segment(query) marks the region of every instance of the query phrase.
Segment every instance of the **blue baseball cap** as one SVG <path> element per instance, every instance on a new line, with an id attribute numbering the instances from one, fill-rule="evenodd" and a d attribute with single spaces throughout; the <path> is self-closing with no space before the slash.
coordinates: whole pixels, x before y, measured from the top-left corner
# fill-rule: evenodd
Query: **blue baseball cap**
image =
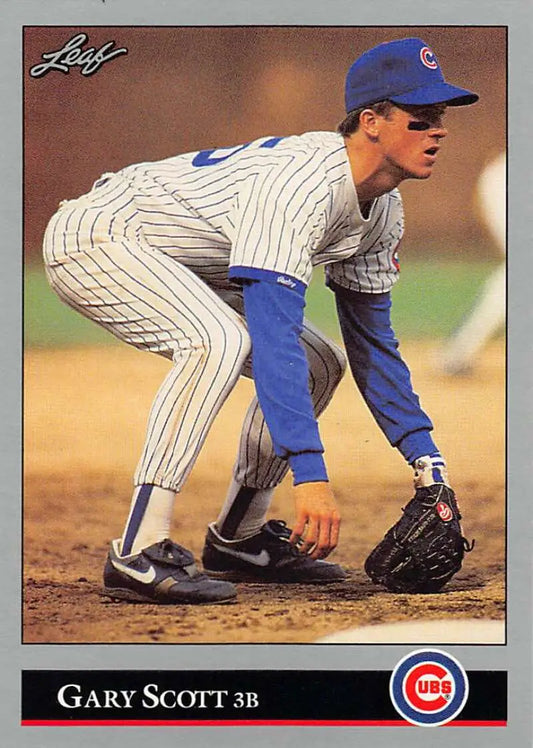
<path id="1" fill-rule="evenodd" d="M 467 90 L 450 84 L 446 82 L 435 54 L 425 42 L 417 38 L 407 38 L 381 44 L 363 53 L 351 66 L 346 77 L 345 100 L 347 113 L 383 100 L 388 100 L 398 104 L 413 105 L 427 105 L 439 103 L 445 103 L 450 106 L 459 106 L 473 104 L 479 99 L 478 95 Z"/>

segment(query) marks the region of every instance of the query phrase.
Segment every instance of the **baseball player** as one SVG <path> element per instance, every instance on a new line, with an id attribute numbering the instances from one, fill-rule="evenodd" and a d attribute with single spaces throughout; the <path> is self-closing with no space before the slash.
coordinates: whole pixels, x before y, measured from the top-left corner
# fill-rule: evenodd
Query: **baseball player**
<path id="1" fill-rule="evenodd" d="M 466 374 L 471 371 L 477 356 L 484 346 L 496 332 L 504 326 L 506 315 L 506 263 L 504 259 L 485 282 L 481 293 L 469 314 L 446 342 L 438 363 L 443 373 L 454 375 Z M 486 165 L 479 178 L 476 193 L 481 218 L 504 257 L 506 253 L 506 154 L 502 151 Z"/>
<path id="2" fill-rule="evenodd" d="M 143 450 L 134 477 L 134 491 L 123 535 L 112 542 L 104 572 L 104 593 L 118 599 L 164 603 L 222 603 L 236 597 L 235 581 L 324 583 L 344 581 L 346 574 L 339 565 L 324 560 L 338 543 L 340 518 L 327 473 L 317 419 L 330 400 L 346 366 L 343 352 L 304 318 L 305 295 L 314 267 L 325 264 L 327 281 L 335 296 L 347 355 L 357 386 L 386 437 L 414 468 L 416 494 L 402 519 L 404 524 L 369 557 L 366 568 L 373 580 L 393 589 L 424 591 L 443 584 L 461 565 L 463 543 L 454 496 L 447 483 L 445 463 L 431 436 L 432 423 L 421 407 L 390 324 L 390 290 L 399 275 L 397 250 L 403 231 L 402 202 L 397 187 L 404 179 L 430 178 L 446 131 L 443 122 L 446 107 L 473 104 L 478 96 L 446 82 L 434 52 L 420 39 L 406 38 L 383 44 L 364 53 L 347 72 L 345 95 L 347 116 L 336 132 L 313 132 L 287 137 L 264 136 L 250 143 L 183 154 L 153 163 L 139 163 L 100 177 L 88 194 L 62 204 L 49 223 L 44 240 L 45 271 L 53 288 L 66 303 L 132 346 L 168 357 L 171 367 L 152 403 Z M 208 526 L 200 573 L 190 552 L 169 538 L 174 501 L 191 471 L 214 418 L 241 374 L 254 377 L 256 393 L 245 418 L 233 476 L 220 516 Z M 292 472 L 296 518 L 292 531 L 280 520 L 265 521 L 273 491 L 288 471 Z M 404 539 L 405 521 L 420 523 L 423 514 L 424 537 L 440 537 L 436 553 L 421 552 Z M 431 572 L 399 558 L 406 548 L 417 559 L 439 557 Z"/>

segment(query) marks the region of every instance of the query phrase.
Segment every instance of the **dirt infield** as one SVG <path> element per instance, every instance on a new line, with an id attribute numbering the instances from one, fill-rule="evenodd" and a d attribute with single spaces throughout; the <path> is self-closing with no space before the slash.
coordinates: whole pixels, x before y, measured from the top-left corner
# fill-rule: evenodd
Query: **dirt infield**
<path id="1" fill-rule="evenodd" d="M 162 359 L 122 347 L 57 351 L 31 349 L 25 354 L 24 642 L 44 643 L 69 642 L 232 642 L 311 642 L 328 633 L 353 626 L 421 618 L 504 618 L 505 597 L 505 374 L 503 341 L 496 341 L 485 351 L 473 376 L 454 380 L 433 374 L 429 345 L 409 343 L 401 348 L 412 369 L 415 387 L 436 425 L 436 440 L 448 459 L 452 480 L 464 514 L 463 529 L 468 538 L 476 537 L 476 549 L 467 557 L 462 570 L 440 595 L 392 595 L 371 584 L 362 571 L 363 560 L 412 495 L 411 471 L 398 453 L 387 445 L 347 375 L 320 424 L 330 476 L 343 516 L 341 542 L 333 557 L 349 571 L 348 582 L 327 587 L 240 585 L 237 604 L 201 607 L 116 604 L 99 595 L 102 569 L 109 540 L 120 535 L 130 502 L 131 476 L 140 450 L 149 404 L 169 364 Z M 241 419 L 252 392 L 252 383 L 241 380 L 214 424 L 196 467 L 177 502 L 172 536 L 200 556 L 206 523 L 216 517 L 233 464 Z M 279 488 L 269 516 L 293 520 L 289 481 Z"/>

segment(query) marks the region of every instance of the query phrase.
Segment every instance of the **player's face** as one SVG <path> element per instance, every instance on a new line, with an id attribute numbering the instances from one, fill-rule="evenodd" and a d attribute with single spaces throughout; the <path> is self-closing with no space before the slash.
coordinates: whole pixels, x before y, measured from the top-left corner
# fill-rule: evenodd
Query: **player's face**
<path id="1" fill-rule="evenodd" d="M 379 139 L 383 150 L 383 156 L 393 170 L 399 173 L 401 179 L 413 178 L 418 179 L 427 179 L 431 174 L 436 161 L 441 139 L 447 135 L 447 131 L 442 124 L 442 120 L 446 106 L 442 104 L 426 106 L 394 107 L 388 117 L 381 119 Z"/>

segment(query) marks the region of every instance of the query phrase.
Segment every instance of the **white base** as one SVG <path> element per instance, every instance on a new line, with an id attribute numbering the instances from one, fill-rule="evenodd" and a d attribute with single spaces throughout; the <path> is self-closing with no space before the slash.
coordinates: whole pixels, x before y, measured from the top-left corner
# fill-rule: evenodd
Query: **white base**
<path id="1" fill-rule="evenodd" d="M 315 643 L 381 643 L 396 644 L 413 643 L 424 644 L 428 643 L 457 644 L 505 644 L 505 624 L 504 620 L 480 619 L 442 619 L 440 620 L 423 620 L 407 621 L 358 627 L 337 632 L 320 638 Z"/>

